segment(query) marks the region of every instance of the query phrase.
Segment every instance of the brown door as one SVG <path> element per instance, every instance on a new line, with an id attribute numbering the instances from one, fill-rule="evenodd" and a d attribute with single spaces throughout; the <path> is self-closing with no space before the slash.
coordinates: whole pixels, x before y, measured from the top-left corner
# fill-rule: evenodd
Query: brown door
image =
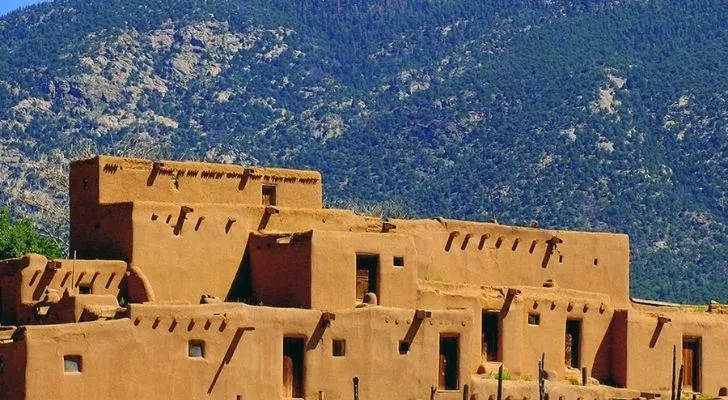
<path id="1" fill-rule="evenodd" d="M 684 370 L 683 373 L 683 386 L 688 390 L 695 392 L 700 391 L 699 383 L 700 381 L 700 340 L 697 338 L 683 338 L 682 358 Z"/>

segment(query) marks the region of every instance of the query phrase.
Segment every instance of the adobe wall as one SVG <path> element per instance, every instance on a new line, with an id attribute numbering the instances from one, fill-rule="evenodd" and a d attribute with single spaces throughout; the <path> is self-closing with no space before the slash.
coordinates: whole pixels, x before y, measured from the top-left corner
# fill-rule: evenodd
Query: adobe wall
<path id="1" fill-rule="evenodd" d="M 250 259 L 249 268 L 251 299 L 251 304 L 260 304 L 269 306 L 284 307 L 311 308 L 312 296 L 311 237 L 313 233 L 309 231 L 304 233 L 292 235 L 275 235 L 269 236 L 252 234 L 249 239 Z"/>
<path id="2" fill-rule="evenodd" d="M 413 329 L 414 310 L 399 310 L 382 307 L 371 307 L 337 313 L 329 327 L 322 328 L 320 311 L 259 307 L 254 309 L 241 305 L 224 304 L 201 306 L 169 306 L 131 305 L 131 319 L 81 324 L 29 327 L 27 334 L 28 357 L 27 368 L 35 372 L 27 377 L 27 399 L 42 399 L 52 392 L 57 399 L 99 398 L 116 399 L 158 399 L 163 392 L 165 398 L 186 398 L 261 399 L 282 398 L 283 336 L 304 338 L 306 349 L 304 359 L 306 399 L 318 399 L 320 390 L 329 399 L 351 398 L 353 394 L 353 378 L 358 377 L 360 399 L 429 398 L 431 386 L 438 383 L 439 334 L 455 334 L 468 341 L 472 324 L 468 314 L 460 311 L 435 311 Z M 439 392 L 437 399 L 462 399 L 462 385 L 469 383 L 469 355 L 462 352 L 459 370 L 459 390 Z M 78 373 L 63 373 L 63 355 L 82 356 L 82 371 Z M 204 358 L 188 357 L 189 340 L 204 341 Z M 345 339 L 345 355 L 336 358 L 332 353 L 332 339 Z M 409 336 L 412 343 L 407 354 L 399 354 L 399 342 Z M 151 365 L 165 368 L 139 368 Z"/>
<path id="3" fill-rule="evenodd" d="M 728 357 L 728 319 L 723 315 L 704 312 L 691 312 L 659 307 L 639 307 L 629 312 L 627 331 L 627 383 L 629 387 L 641 389 L 665 389 L 671 386 L 673 346 L 677 347 L 677 359 L 678 369 L 682 361 L 682 337 L 701 338 L 701 377 L 701 392 L 711 396 L 718 396 L 720 389 L 728 387 L 728 378 L 726 374 L 726 361 Z M 660 325 L 658 317 L 663 317 L 671 320 Z"/>
<path id="4" fill-rule="evenodd" d="M 416 252 L 411 237 L 394 233 L 346 232 L 315 230 L 304 234 L 267 236 L 251 235 L 250 250 L 250 263 L 253 295 L 267 305 L 284 305 L 325 310 L 336 310 L 353 308 L 357 305 L 356 294 L 356 254 L 379 256 L 378 275 L 378 304 L 391 307 L 414 308 L 416 304 L 417 288 L 417 277 Z M 400 257 L 404 263 L 400 266 L 394 265 L 394 257 Z"/>
<path id="5" fill-rule="evenodd" d="M 134 201 L 167 202 L 178 204 L 188 203 L 241 204 L 261 205 L 262 189 L 264 185 L 276 186 L 276 205 L 301 208 L 322 208 L 322 186 L 320 173 L 311 171 L 191 162 L 167 161 L 156 162 L 140 159 L 100 156 L 90 159 L 73 162 L 71 167 L 70 182 L 71 207 L 84 202 L 103 204 L 123 203 Z"/>
<path id="6" fill-rule="evenodd" d="M 347 231 L 366 231 L 373 228 L 369 218 L 356 216 L 345 210 L 301 209 L 277 207 L 269 214 L 263 206 L 219 204 L 179 204 L 151 202 L 135 202 L 126 204 L 105 205 L 88 208 L 82 224 L 77 224 L 71 233 L 71 251 L 77 251 L 77 257 L 116 258 L 126 260 L 145 274 L 154 290 L 155 300 L 198 302 L 202 293 L 235 300 L 239 297 L 236 278 L 242 264 L 249 234 L 260 230 L 266 232 L 286 232 L 316 228 Z M 209 268 L 214 268 L 215 274 L 209 274 Z"/>
<path id="7" fill-rule="evenodd" d="M 623 385 L 624 380 L 615 375 L 618 366 L 613 363 L 624 347 L 614 340 L 620 328 L 608 296 L 559 288 L 541 288 L 514 286 L 509 288 L 421 281 L 417 307 L 432 309 L 465 309 L 470 311 L 475 325 L 480 332 L 483 312 L 497 312 L 500 317 L 500 347 L 499 355 L 508 372 L 524 379 L 535 379 L 538 375 L 538 361 L 544 353 L 546 368 L 555 373 L 559 380 L 572 379 L 581 380 L 581 371 L 567 366 L 565 362 L 565 332 L 567 320 L 581 320 L 582 327 L 580 367 L 587 367 L 588 375 L 604 383 Z M 501 362 L 488 362 L 483 358 L 478 360 L 491 375 Z M 479 336 L 467 349 L 473 354 L 481 355 L 481 341 Z M 529 324 L 529 314 L 539 315 L 538 325 Z M 509 289 L 518 293 L 512 297 L 507 294 Z"/>
<path id="8" fill-rule="evenodd" d="M 26 358 L 27 353 L 26 342 L 21 340 L 16 342 L 6 341 L 6 337 L 11 333 L 7 331 L 0 331 L 0 336 L 4 339 L 0 341 L 0 392 L 4 400 L 26 400 L 26 367 L 27 363 Z"/>
<path id="9" fill-rule="evenodd" d="M 496 286 L 508 286 L 517 285 L 541 287 L 547 280 L 554 280 L 559 287 L 609 295 L 614 307 L 627 307 L 629 303 L 629 245 L 627 236 L 620 234 L 575 232 L 513 227 L 495 224 L 469 222 L 442 219 L 438 220 L 391 220 L 397 227 L 396 232 L 412 235 L 418 251 L 418 271 L 420 279 L 456 283 L 472 283 Z M 555 237 L 560 240 L 554 248 L 547 243 Z"/>
<path id="10" fill-rule="evenodd" d="M 31 254 L 19 259 L 7 260 L 0 264 L 0 269 L 4 275 L 0 283 L 2 290 L 2 321 L 6 324 L 34 324 L 39 322 L 33 312 L 33 308 L 38 304 L 49 301 L 46 295 L 46 289 L 54 290 L 58 298 L 63 297 L 64 293 L 78 294 L 80 288 L 88 289 L 88 294 L 103 295 L 111 295 L 114 299 L 120 294 L 120 286 L 126 271 L 126 264 L 122 261 L 90 260 L 48 260 L 43 255 Z M 59 319 L 58 322 L 70 322 L 73 320 Z M 50 302 L 58 301 L 51 298 Z"/>

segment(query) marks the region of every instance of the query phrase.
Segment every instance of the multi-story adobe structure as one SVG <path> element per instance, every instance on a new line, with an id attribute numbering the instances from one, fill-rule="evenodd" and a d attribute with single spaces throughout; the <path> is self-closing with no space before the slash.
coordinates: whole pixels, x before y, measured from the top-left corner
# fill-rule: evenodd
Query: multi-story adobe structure
<path id="1" fill-rule="evenodd" d="M 546 391 L 553 400 L 652 397 L 672 390 L 673 349 L 684 368 L 683 388 L 711 396 L 725 395 L 728 384 L 728 316 L 718 304 L 702 310 L 633 300 L 629 296 L 629 238 L 620 234 L 558 231 L 441 219 L 385 220 L 322 207 L 322 181 L 318 172 L 197 163 L 100 157 L 73 163 L 70 178 L 71 218 L 70 260 L 49 260 L 36 254 L 0 262 L 0 397 L 7 399 L 281 399 L 495 399 L 495 372 L 502 363 L 511 379 L 503 383 L 505 399 L 538 399 L 538 363 L 543 355 L 547 372 Z M 588 385 L 582 385 L 582 371 L 588 375 Z"/>

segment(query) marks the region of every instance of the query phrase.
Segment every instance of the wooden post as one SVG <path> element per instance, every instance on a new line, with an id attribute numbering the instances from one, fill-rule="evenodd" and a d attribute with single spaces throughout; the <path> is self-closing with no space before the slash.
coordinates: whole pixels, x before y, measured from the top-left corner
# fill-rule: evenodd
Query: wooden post
<path id="1" fill-rule="evenodd" d="M 671 383 L 672 381 L 671 390 L 671 400 L 676 400 L 676 345 L 674 345 L 673 348 L 673 352 L 672 373 L 672 378 Z"/>
<path id="2" fill-rule="evenodd" d="M 354 377 L 353 380 L 354 399 L 355 400 L 359 400 L 359 379 L 358 377 Z"/>
<path id="3" fill-rule="evenodd" d="M 540 361 L 539 362 L 539 400 L 545 400 L 545 381 L 544 383 L 545 377 L 545 353 L 542 353 L 542 356 Z"/>
<path id="4" fill-rule="evenodd" d="M 678 383 L 678 387 L 676 396 L 676 400 L 680 400 L 682 397 L 682 388 L 684 376 L 684 365 L 681 365 L 679 375 Z"/>
<path id="5" fill-rule="evenodd" d="M 502 363 L 499 367 L 498 374 L 497 397 L 497 400 L 502 400 L 502 389 L 503 369 L 503 365 Z"/>
<path id="6" fill-rule="evenodd" d="M 582 373 L 582 384 L 583 386 L 587 386 L 587 369 L 586 367 L 582 367 L 581 371 Z"/>
<path id="7" fill-rule="evenodd" d="M 436 395 L 437 391 L 437 387 L 435 386 L 431 386 L 431 391 L 430 398 L 431 400 L 435 400 Z"/>
<path id="8" fill-rule="evenodd" d="M 463 400 L 469 400 L 469 385 L 467 384 L 466 383 L 463 387 Z"/>

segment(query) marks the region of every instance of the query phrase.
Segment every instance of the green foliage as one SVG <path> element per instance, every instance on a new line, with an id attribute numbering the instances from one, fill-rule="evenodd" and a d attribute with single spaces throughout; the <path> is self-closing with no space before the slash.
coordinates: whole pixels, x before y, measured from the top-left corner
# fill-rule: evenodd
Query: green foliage
<path id="1" fill-rule="evenodd" d="M 0 212 L 0 259 L 15 258 L 22 256 L 29 253 L 36 253 L 44 255 L 49 258 L 56 258 L 61 257 L 63 253 L 61 248 L 51 239 L 38 233 L 28 219 L 22 219 L 15 221 L 12 220 L 7 209 L 2 209 Z"/>

